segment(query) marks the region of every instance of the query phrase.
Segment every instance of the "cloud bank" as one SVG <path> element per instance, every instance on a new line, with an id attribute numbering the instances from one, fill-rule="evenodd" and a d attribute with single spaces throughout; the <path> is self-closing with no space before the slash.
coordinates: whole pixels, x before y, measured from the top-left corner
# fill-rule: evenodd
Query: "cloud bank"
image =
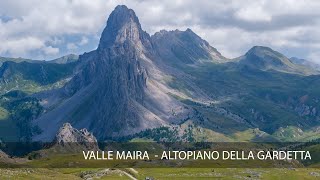
<path id="1" fill-rule="evenodd" d="M 116 5 L 123 4 L 135 10 L 144 29 L 151 34 L 162 29 L 173 30 L 190 28 L 215 47 L 224 55 L 230 58 L 236 57 L 243 54 L 254 45 L 261 45 L 268 46 L 283 53 L 289 57 L 294 56 L 311 60 L 320 63 L 320 1 L 314 0 L 297 1 L 293 0 L 218 0 L 202 0 L 198 1 L 186 0 L 166 0 L 162 1 L 150 0 L 96 0 L 92 1 L 84 0 L 49 0 L 45 1 L 39 0 L 2 0 L 0 4 L 0 56 L 6 56 L 45 59 L 55 58 L 68 53 L 75 53 L 79 54 L 96 48 L 107 18 Z"/>

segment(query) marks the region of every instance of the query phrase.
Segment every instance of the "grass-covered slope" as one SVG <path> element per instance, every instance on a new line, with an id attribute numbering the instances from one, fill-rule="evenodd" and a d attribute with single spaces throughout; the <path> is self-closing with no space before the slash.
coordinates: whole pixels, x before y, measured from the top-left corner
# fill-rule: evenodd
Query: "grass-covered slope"
<path id="1" fill-rule="evenodd" d="M 4 62 L 8 62 L 7 61 L 19 63 L 20 62 L 40 62 L 36 60 L 34 60 L 23 58 L 19 57 L 21 58 L 16 58 L 4 57 L 0 57 L 0 67 Z"/>
<path id="2" fill-rule="evenodd" d="M 12 142 L 23 141 L 29 140 L 34 133 L 39 133 L 36 127 L 32 126 L 31 121 L 38 117 L 42 112 L 42 108 L 38 99 L 28 96 L 34 93 L 43 91 L 62 87 L 73 75 L 73 72 L 78 62 L 61 62 L 59 63 L 31 60 L 19 58 L 20 59 L 8 58 L 0 58 L 1 65 L 0 68 L 0 140 Z M 77 57 L 72 57 L 73 59 Z"/>
<path id="3" fill-rule="evenodd" d="M 12 91 L 0 96 L 0 112 L 2 112 L 2 118 L 0 122 L 0 139 L 4 141 L 9 142 L 29 141 L 34 134 L 39 133 L 39 128 L 32 126 L 31 121 L 36 118 L 42 113 L 43 109 L 37 99 L 29 97 L 24 93 L 20 91 Z"/>
<path id="4" fill-rule="evenodd" d="M 280 72 L 275 69 L 271 69 L 267 70 L 249 66 L 243 66 L 236 62 L 231 62 L 222 64 L 206 63 L 195 66 L 184 66 L 179 68 L 185 73 L 193 77 L 195 85 L 211 97 L 202 102 L 195 99 L 185 101 L 183 97 L 177 97 L 186 103 L 193 106 L 200 114 L 201 118 L 196 118 L 200 125 L 205 128 L 229 135 L 238 132 L 246 132 L 246 130 L 257 128 L 268 135 L 279 140 L 295 141 L 311 139 L 318 137 L 320 122 L 320 115 L 318 112 L 320 109 L 319 96 L 320 98 L 320 75 L 304 75 L 284 72 Z M 188 90 L 188 84 L 183 79 L 173 78 L 167 83 L 173 88 L 178 90 L 188 96 L 194 93 Z M 301 129 L 302 133 L 298 136 L 294 131 L 287 131 L 287 133 L 276 133 L 288 127 L 293 127 Z M 248 138 L 243 138 L 249 140 Z"/>
<path id="5" fill-rule="evenodd" d="M 0 169 L 0 179 L 49 179 L 76 180 L 92 178 L 93 179 L 110 180 L 117 179 L 121 180 L 142 179 L 182 179 L 186 180 L 199 179 L 258 179 L 266 180 L 277 179 L 288 179 L 297 180 L 302 179 L 311 180 L 319 178 L 320 170 L 315 168 L 301 169 L 292 169 L 280 168 L 276 169 L 264 168 L 251 169 L 241 168 L 218 168 L 214 169 L 210 168 L 141 168 L 134 169 L 132 168 L 124 169 L 112 169 L 74 168 L 52 169 L 35 168 L 37 169 Z"/>
<path id="6" fill-rule="evenodd" d="M 35 92 L 50 88 L 47 86 L 55 86 L 53 85 L 59 86 L 63 81 L 72 76 L 74 68 L 77 63 L 60 64 L 44 62 L 31 63 L 29 62 L 22 62 L 18 63 L 10 61 L 5 61 L 0 68 L 0 93 L 4 93 L 13 90 L 20 90 L 28 92 Z"/>

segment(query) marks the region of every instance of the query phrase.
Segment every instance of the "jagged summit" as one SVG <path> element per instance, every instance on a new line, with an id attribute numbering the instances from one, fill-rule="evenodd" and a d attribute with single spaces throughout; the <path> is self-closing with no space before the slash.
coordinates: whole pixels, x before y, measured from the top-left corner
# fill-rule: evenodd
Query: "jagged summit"
<path id="1" fill-rule="evenodd" d="M 172 62 L 182 62 L 187 64 L 191 64 L 199 61 L 200 60 L 211 60 L 215 62 L 223 62 L 227 59 L 221 55 L 222 54 L 216 50 L 218 49 L 213 48 L 208 42 L 204 40 L 195 33 L 189 28 L 184 31 L 177 30 L 171 31 L 162 30 L 156 33 L 151 37 L 153 44 L 156 49 L 164 60 L 168 60 Z"/>
<path id="2" fill-rule="evenodd" d="M 107 24 L 102 34 L 99 45 L 98 49 L 103 49 L 108 48 L 115 45 L 123 45 L 121 44 L 126 43 L 130 42 L 139 46 L 143 44 L 145 40 L 149 38 L 149 35 L 145 32 L 142 29 L 138 18 L 133 10 L 128 8 L 124 5 L 118 5 L 110 15 L 107 21 Z"/>

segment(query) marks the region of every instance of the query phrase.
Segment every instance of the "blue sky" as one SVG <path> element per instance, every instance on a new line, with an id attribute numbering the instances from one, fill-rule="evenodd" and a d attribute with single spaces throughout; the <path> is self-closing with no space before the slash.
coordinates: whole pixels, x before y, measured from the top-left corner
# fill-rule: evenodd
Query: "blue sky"
<path id="1" fill-rule="evenodd" d="M 96 48 L 102 31 L 105 25 L 108 16 L 117 4 L 124 4 L 134 10 L 139 18 L 143 28 L 151 35 L 157 31 L 164 29 L 169 30 L 190 28 L 217 49 L 225 56 L 231 58 L 242 55 L 254 45 L 261 45 L 268 46 L 283 53 L 289 57 L 294 56 L 314 61 L 320 63 L 320 1 L 314 0 L 281 0 L 202 0 L 198 1 L 186 0 L 165 0 L 161 1 L 151 0 L 68 0 L 1 0 L 0 5 L 0 56 L 21 57 L 36 59 L 53 59 L 70 53 L 81 54 Z"/>

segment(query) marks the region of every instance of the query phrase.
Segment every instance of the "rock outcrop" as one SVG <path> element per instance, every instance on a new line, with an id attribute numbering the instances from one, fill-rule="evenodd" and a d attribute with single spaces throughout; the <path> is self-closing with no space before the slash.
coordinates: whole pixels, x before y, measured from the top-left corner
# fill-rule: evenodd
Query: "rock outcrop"
<path id="1" fill-rule="evenodd" d="M 0 159 L 8 159 L 10 157 L 8 155 L 1 150 L 0 151 Z"/>
<path id="2" fill-rule="evenodd" d="M 77 147 L 81 146 L 85 149 L 96 150 L 100 149 L 98 147 L 97 140 L 93 135 L 92 133 L 88 132 L 88 130 L 84 128 L 85 129 L 78 130 L 72 127 L 70 123 L 65 123 L 59 130 L 55 138 L 55 141 L 56 145 L 59 145 L 63 147 L 67 146 L 68 147 Z"/>
<path id="3" fill-rule="evenodd" d="M 97 141 L 93 134 L 87 131 L 87 129 L 83 128 L 85 129 L 78 130 L 72 127 L 70 123 L 65 123 L 60 129 L 56 136 L 55 142 L 56 141 L 57 143 L 61 143 L 80 142 L 89 142 L 96 143 Z"/>

